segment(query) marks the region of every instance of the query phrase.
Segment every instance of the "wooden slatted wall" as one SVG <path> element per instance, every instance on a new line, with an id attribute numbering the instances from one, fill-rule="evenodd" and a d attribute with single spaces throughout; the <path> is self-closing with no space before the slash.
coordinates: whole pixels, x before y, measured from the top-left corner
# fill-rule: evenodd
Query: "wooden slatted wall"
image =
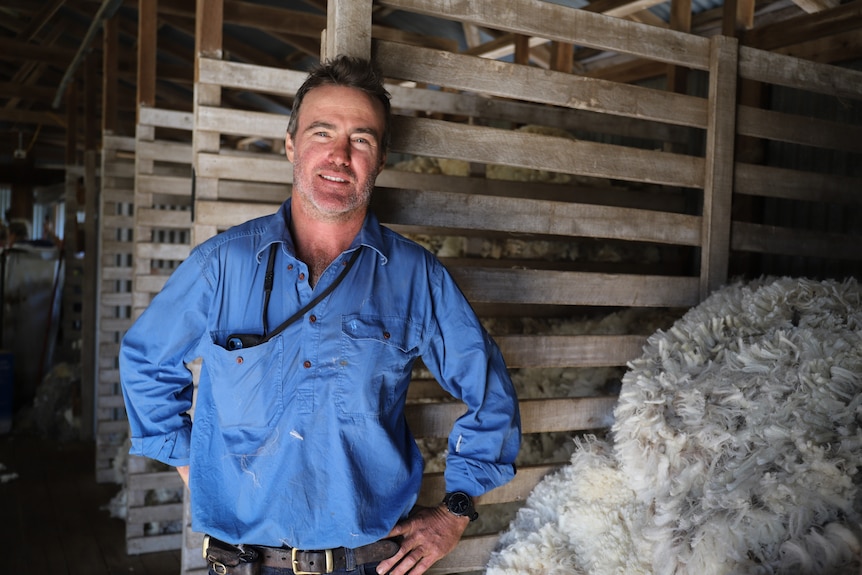
<path id="1" fill-rule="evenodd" d="M 837 69 L 738 48 L 736 41 L 725 37 L 703 38 L 541 2 L 519 0 L 506 9 L 477 0 L 442 4 L 428 0 L 380 0 L 387 8 L 418 12 L 524 36 L 546 38 L 560 45 L 577 45 L 691 69 L 708 77 L 709 91 L 705 96 L 677 94 L 575 75 L 375 39 L 372 49 L 386 76 L 399 82 L 390 86 L 396 113 L 393 158 L 445 158 L 466 163 L 464 175 L 420 174 L 387 169 L 379 178 L 373 206 L 383 223 L 434 246 L 449 238 L 460 238 L 463 251 L 441 256 L 500 344 L 511 370 L 621 366 L 638 355 L 648 333 L 637 330 L 610 333 L 594 327 L 578 334 L 559 334 L 553 321 L 627 310 L 687 310 L 726 281 L 731 250 L 766 249 L 761 228 L 730 223 L 734 194 L 775 195 L 774 175 L 790 175 L 733 160 L 736 136 L 799 138 L 855 151 L 854 138 L 788 135 L 773 114 L 738 106 L 735 89 L 740 78 L 766 78 L 777 83 L 828 89 L 822 74 L 835 76 Z M 248 137 L 276 143 L 283 138 L 288 118 L 283 115 L 230 109 L 224 94 L 237 89 L 289 100 L 305 73 L 223 61 L 215 51 L 204 52 L 197 65 L 193 162 L 196 170 L 194 244 L 246 219 L 272 212 L 290 192 L 292 169 L 275 144 L 273 153 L 241 153 L 227 143 Z M 586 396 L 544 396 L 521 400 L 525 437 L 607 429 L 616 398 L 611 392 Z M 441 396 L 419 371 L 411 388 L 410 424 L 418 438 L 444 438 L 461 409 Z M 344 9 L 330 15 L 325 41 L 327 51 L 371 51 L 370 1 L 339 4 Z M 637 255 L 612 261 L 578 256 L 550 259 L 513 252 L 486 258 L 487 247 L 516 240 L 528 244 L 572 244 L 586 253 L 600 241 Z M 482 570 L 500 529 L 477 526 L 453 553 L 433 568 L 433 573 L 463 573 Z M 552 458 L 521 466 L 515 481 L 480 498 L 480 512 L 518 505 L 545 474 L 562 462 Z M 191 532 L 186 517 L 182 573 L 205 573 L 200 553 L 201 534 Z M 622 143 L 608 144 L 600 138 L 567 138 L 553 133 L 517 130 L 529 124 L 620 136 Z M 523 175 L 540 173 L 564 175 L 553 183 L 491 179 L 501 165 Z M 444 489 L 440 472 L 427 473 L 420 502 L 434 504 Z M 861 83 L 857 72 L 837 72 L 843 96 L 859 97 Z M 849 202 L 855 181 L 838 178 L 839 197 Z M 638 260 L 645 245 L 660 257 Z M 773 66 L 796 71 L 778 78 Z M 830 125 L 800 122 L 819 131 Z M 789 177 L 782 177 L 788 189 L 798 189 Z"/>
<path id="2" fill-rule="evenodd" d="M 738 161 L 734 170 L 734 189 L 740 199 L 771 200 L 771 210 L 755 209 L 736 215 L 732 227 L 731 249 L 752 254 L 770 254 L 833 261 L 862 262 L 862 250 L 858 249 L 862 234 L 862 123 L 862 76 L 859 71 L 832 66 L 820 65 L 786 56 L 743 47 L 739 53 L 739 76 L 743 79 L 819 96 L 825 106 L 804 115 L 771 110 L 764 106 L 738 106 L 739 135 L 755 139 L 767 150 L 759 163 Z M 776 214 L 799 210 L 812 211 L 817 203 L 840 207 L 838 221 L 824 221 L 818 226 L 789 226 L 787 220 L 775 222 L 766 219 Z M 824 152 L 835 151 L 832 157 L 845 160 L 812 165 L 808 162 L 779 163 L 777 152 L 769 153 L 770 146 L 785 148 L 806 148 L 806 155 L 824 158 Z M 857 111 L 855 124 L 841 121 L 841 110 Z M 832 166 L 832 173 L 813 172 L 824 165 Z"/>
<path id="3" fill-rule="evenodd" d="M 97 382 L 96 419 L 96 475 L 99 482 L 119 481 L 113 463 L 127 435 L 127 423 L 119 377 L 118 358 L 120 340 L 131 324 L 133 240 L 132 242 L 134 186 L 134 139 L 105 134 L 103 140 L 97 247 L 95 254 L 97 263 L 96 312 L 96 360 Z"/>
<path id="4" fill-rule="evenodd" d="M 132 316 L 136 319 L 161 289 L 173 269 L 188 256 L 191 248 L 192 222 L 192 179 L 191 175 L 193 114 L 153 108 L 140 108 L 136 135 L 134 202 L 134 243 Z M 182 508 L 183 484 L 174 468 L 160 468 L 145 458 L 130 456 L 126 470 L 126 544 L 128 554 L 135 554 L 181 548 L 183 512 Z M 158 489 L 161 497 L 153 501 L 150 496 Z"/>

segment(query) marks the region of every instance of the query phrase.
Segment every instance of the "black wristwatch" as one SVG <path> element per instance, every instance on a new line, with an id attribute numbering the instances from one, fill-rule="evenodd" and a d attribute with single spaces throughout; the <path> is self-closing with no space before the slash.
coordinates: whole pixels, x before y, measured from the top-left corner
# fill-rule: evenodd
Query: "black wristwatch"
<path id="1" fill-rule="evenodd" d="M 472 498 L 467 493 L 460 491 L 446 493 L 443 502 L 449 511 L 455 515 L 468 517 L 472 522 L 478 518 L 478 514 L 475 510 Z"/>

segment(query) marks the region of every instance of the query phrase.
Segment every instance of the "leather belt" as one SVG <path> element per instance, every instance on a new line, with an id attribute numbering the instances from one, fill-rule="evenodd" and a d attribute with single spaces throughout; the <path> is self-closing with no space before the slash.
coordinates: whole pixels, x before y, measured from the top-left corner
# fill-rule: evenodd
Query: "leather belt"
<path id="1" fill-rule="evenodd" d="M 242 562 L 258 562 L 263 566 L 293 569 L 295 575 L 322 575 L 343 569 L 353 569 L 360 564 L 380 562 L 393 556 L 401 548 L 395 540 L 385 539 L 357 548 L 348 548 L 342 547 L 324 550 L 300 550 L 288 547 L 271 547 L 256 545 L 244 545 L 234 546 L 208 536 L 204 540 L 204 556 L 208 561 L 222 564 L 226 566 L 235 566 Z"/>

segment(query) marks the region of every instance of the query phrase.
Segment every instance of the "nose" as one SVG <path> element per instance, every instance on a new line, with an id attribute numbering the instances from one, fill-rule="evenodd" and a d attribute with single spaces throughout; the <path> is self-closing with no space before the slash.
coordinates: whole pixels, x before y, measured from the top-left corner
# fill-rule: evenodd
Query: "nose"
<path id="1" fill-rule="evenodd" d="M 350 140 L 348 137 L 338 137 L 333 140 L 330 150 L 330 158 L 335 164 L 346 166 L 350 164 L 351 153 Z"/>

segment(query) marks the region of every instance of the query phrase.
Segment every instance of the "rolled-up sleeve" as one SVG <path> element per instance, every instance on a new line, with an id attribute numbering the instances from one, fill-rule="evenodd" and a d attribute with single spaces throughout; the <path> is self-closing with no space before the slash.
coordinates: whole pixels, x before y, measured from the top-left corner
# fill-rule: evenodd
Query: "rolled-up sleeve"
<path id="1" fill-rule="evenodd" d="M 427 354 L 423 354 L 423 361 L 444 389 L 465 404 L 467 410 L 455 423 L 449 437 L 445 476 L 447 491 L 463 491 L 473 496 L 479 496 L 510 481 L 515 475 L 514 463 L 520 447 L 521 435 L 520 415 L 517 397 L 499 348 L 483 327 L 449 274 L 441 268 L 439 279 L 431 288 L 436 320 L 437 332 L 431 335 Z"/>
<path id="2" fill-rule="evenodd" d="M 194 257 L 190 257 L 175 270 L 162 290 L 123 337 L 119 357 L 120 377 L 131 434 L 131 454 L 148 457 L 173 466 L 189 465 L 191 422 L 190 412 L 193 399 L 193 376 L 187 365 L 194 357 L 198 342 L 207 332 L 205 311 L 209 297 L 206 281 L 202 279 L 201 269 Z"/>

